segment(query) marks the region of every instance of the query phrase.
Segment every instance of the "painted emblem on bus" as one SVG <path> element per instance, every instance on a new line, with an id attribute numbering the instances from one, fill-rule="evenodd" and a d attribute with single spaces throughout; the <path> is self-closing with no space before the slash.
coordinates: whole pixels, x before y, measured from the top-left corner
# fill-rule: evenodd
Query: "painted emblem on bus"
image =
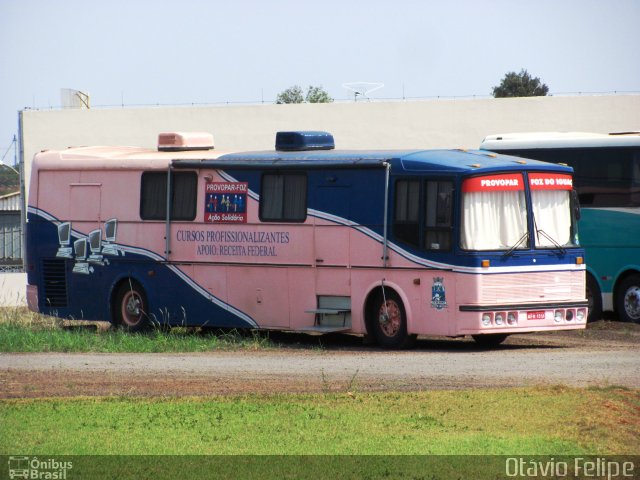
<path id="1" fill-rule="evenodd" d="M 247 223 L 247 218 L 246 210 L 247 208 L 247 202 L 248 182 L 207 182 L 205 189 L 205 223 Z"/>
<path id="2" fill-rule="evenodd" d="M 66 258 L 74 260 L 73 273 L 89 274 L 94 272 L 94 268 L 90 264 L 103 266 L 109 264 L 109 260 L 103 256 L 124 256 L 125 252 L 119 248 L 116 243 L 117 229 L 118 220 L 113 218 L 105 222 L 105 241 L 102 240 L 102 229 L 97 229 L 92 231 L 85 237 L 75 240 L 72 247 L 72 228 L 70 222 L 65 222 L 58 225 L 58 233 L 59 247 L 55 257 L 62 258 Z"/>
<path id="3" fill-rule="evenodd" d="M 447 307 L 446 294 L 445 286 L 443 277 L 434 277 L 433 279 L 432 292 L 431 307 L 437 310 L 441 310 Z"/>

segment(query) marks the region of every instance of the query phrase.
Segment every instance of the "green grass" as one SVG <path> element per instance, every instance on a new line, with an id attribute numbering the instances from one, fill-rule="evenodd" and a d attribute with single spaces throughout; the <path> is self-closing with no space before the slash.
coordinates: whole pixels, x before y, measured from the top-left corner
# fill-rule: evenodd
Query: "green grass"
<path id="1" fill-rule="evenodd" d="M 105 322 L 69 321 L 37 314 L 20 308 L 1 308 L 0 313 L 0 352 L 97 352 L 102 353 L 203 352 L 217 350 L 246 349 L 250 350 L 271 348 L 275 346 L 269 339 L 267 334 L 230 330 L 204 331 L 198 328 L 173 328 L 168 331 L 156 327 L 145 333 L 133 333 L 111 328 L 105 329 Z"/>
<path id="2" fill-rule="evenodd" d="M 246 396 L 203 398 L 99 398 L 4 400 L 0 402 L 0 453 L 9 455 L 21 452 L 36 455 L 132 454 L 137 455 L 231 454 L 236 455 L 455 455 L 481 454 L 504 455 L 542 455 L 633 454 L 640 451 L 640 391 L 625 389 L 548 388 L 495 389 L 401 393 L 378 393 Z"/>

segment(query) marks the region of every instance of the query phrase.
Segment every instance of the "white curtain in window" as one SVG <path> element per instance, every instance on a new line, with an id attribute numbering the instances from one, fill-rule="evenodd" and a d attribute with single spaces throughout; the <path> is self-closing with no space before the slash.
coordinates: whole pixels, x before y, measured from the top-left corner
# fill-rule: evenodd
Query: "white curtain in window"
<path id="1" fill-rule="evenodd" d="M 541 230 L 554 240 L 560 245 L 568 245 L 572 243 L 571 238 L 571 225 L 570 192 L 567 190 L 534 190 L 532 193 L 532 206 L 537 230 Z M 554 247 L 553 242 L 541 234 L 536 234 L 535 242 L 537 247 Z"/>
<path id="2" fill-rule="evenodd" d="M 461 239 L 462 248 L 470 250 L 497 250 L 510 248 L 518 242 L 527 231 L 527 218 L 524 191 L 494 191 L 492 192 L 466 192 L 463 196 L 463 211 Z M 526 248 L 526 241 L 519 248 Z"/>

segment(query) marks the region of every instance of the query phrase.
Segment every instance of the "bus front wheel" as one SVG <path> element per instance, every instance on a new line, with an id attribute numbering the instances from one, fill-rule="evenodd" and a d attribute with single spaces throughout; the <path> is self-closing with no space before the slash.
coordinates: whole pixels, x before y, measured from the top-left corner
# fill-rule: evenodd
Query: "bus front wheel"
<path id="1" fill-rule="evenodd" d="M 373 328 L 375 337 L 379 345 L 385 348 L 398 349 L 404 349 L 412 347 L 415 343 L 416 335 L 409 335 L 407 329 L 407 318 L 403 303 L 398 294 L 394 291 L 386 288 L 385 291 L 380 293 L 371 310 Z"/>
<path id="2" fill-rule="evenodd" d="M 591 322 L 599 320 L 602 318 L 602 297 L 600 289 L 597 282 L 593 276 L 587 273 L 586 280 L 586 296 L 588 303 L 588 317 L 587 321 Z"/>
<path id="3" fill-rule="evenodd" d="M 143 331 L 149 327 L 148 306 L 146 296 L 144 290 L 137 282 L 127 281 L 120 286 L 116 295 L 115 306 L 115 316 L 116 324 L 128 331 L 132 332 Z"/>
<path id="4" fill-rule="evenodd" d="M 507 338 L 508 334 L 482 334 L 480 335 L 473 335 L 472 337 L 477 345 L 482 348 L 493 348 L 499 345 Z"/>
<path id="5" fill-rule="evenodd" d="M 620 284 L 617 290 L 616 301 L 617 310 L 620 320 L 631 322 L 640 323 L 640 275 L 634 274 L 624 279 Z"/>

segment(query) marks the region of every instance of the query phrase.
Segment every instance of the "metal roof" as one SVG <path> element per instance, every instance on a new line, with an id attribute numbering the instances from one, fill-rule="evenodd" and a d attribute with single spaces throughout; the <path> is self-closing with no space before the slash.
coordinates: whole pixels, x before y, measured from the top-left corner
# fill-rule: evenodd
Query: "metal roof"
<path id="1" fill-rule="evenodd" d="M 0 196 L 0 211 L 21 211 L 21 200 L 20 191 L 12 193 L 6 195 Z"/>

